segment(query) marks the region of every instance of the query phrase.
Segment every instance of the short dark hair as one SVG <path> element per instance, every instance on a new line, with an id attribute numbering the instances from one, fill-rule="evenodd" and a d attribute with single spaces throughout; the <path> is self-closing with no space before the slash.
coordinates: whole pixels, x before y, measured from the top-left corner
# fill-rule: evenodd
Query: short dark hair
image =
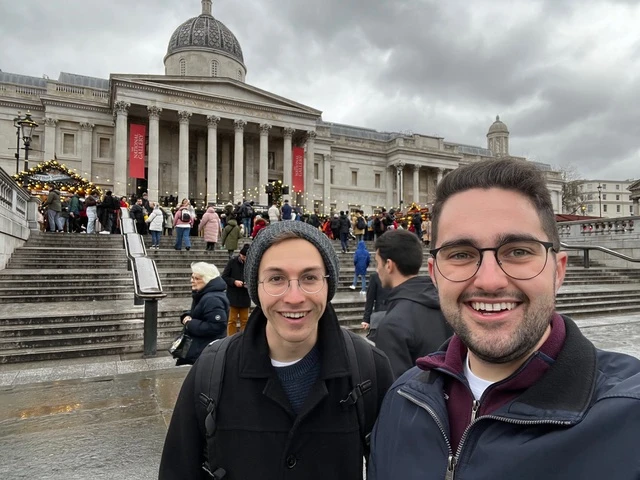
<path id="1" fill-rule="evenodd" d="M 423 260 L 423 247 L 417 235 L 407 230 L 389 230 L 375 240 L 375 249 L 382 260 L 385 261 L 389 259 L 395 263 L 400 273 L 405 276 L 417 275 L 422 264 Z"/>
<path id="2" fill-rule="evenodd" d="M 544 173 L 536 166 L 528 161 L 511 159 L 501 159 L 499 160 L 487 160 L 461 167 L 447 174 L 438 185 L 436 191 L 436 197 L 432 212 L 432 245 L 437 246 L 438 226 L 443 207 L 447 200 L 453 195 L 472 189 L 486 189 L 497 188 L 517 192 L 528 198 L 538 213 L 543 230 L 553 244 L 556 250 L 560 248 L 560 241 L 557 229 L 555 215 Z"/>

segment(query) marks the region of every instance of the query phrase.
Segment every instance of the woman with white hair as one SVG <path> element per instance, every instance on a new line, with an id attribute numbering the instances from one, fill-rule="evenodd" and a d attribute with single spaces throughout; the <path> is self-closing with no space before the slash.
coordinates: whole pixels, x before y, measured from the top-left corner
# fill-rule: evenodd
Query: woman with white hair
<path id="1" fill-rule="evenodd" d="M 180 320 L 185 327 L 185 331 L 193 340 L 186 357 L 178 359 L 176 365 L 193 364 L 207 345 L 213 341 L 226 336 L 228 315 L 230 306 L 225 292 L 226 284 L 215 265 L 203 262 L 191 263 L 192 276 L 191 274 L 192 302 L 191 309 L 183 313 Z"/>

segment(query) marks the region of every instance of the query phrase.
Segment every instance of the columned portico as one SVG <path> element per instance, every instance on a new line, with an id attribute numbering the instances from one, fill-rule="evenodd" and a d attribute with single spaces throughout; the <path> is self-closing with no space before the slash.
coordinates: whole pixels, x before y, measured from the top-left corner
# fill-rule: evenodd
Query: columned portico
<path id="1" fill-rule="evenodd" d="M 266 124 L 260 124 L 260 135 L 259 158 L 259 203 L 262 205 L 267 205 L 268 201 L 268 196 L 265 190 L 265 186 L 268 182 L 268 152 L 269 132 L 272 127 L 271 125 L 264 123 Z"/>
<path id="2" fill-rule="evenodd" d="M 44 155 L 45 160 L 53 159 L 56 153 L 56 127 L 58 120 L 54 118 L 48 117 L 44 119 L 45 142 Z M 92 173 L 89 169 L 88 174 Z"/>
<path id="3" fill-rule="evenodd" d="M 81 172 L 82 176 L 86 176 L 87 178 L 91 178 L 92 165 L 92 141 L 94 125 L 88 122 L 80 123 L 81 135 L 81 153 L 82 157 L 81 164 Z"/>
<path id="4" fill-rule="evenodd" d="M 236 203 L 243 200 L 244 192 L 244 180 L 243 176 L 244 158 L 244 129 L 246 125 L 245 121 L 241 119 L 234 120 L 235 137 L 234 150 L 234 182 L 233 201 Z"/>
<path id="5" fill-rule="evenodd" d="M 283 129 L 284 141 L 284 153 L 283 176 L 283 184 L 288 187 L 291 194 L 292 184 L 292 137 L 295 131 L 293 128 L 288 127 Z M 289 195 L 284 195 L 283 199 L 291 199 L 290 194 Z"/>
<path id="6" fill-rule="evenodd" d="M 179 157 L 178 162 L 179 166 L 178 187 L 178 206 L 183 198 L 189 198 L 189 124 L 189 120 L 193 113 L 186 111 L 178 111 L 179 125 Z"/>
<path id="7" fill-rule="evenodd" d="M 132 104 L 124 101 L 118 101 L 114 104 L 116 117 L 116 143 L 114 167 L 114 191 L 119 192 L 127 192 L 127 132 L 128 110 Z"/>
<path id="8" fill-rule="evenodd" d="M 208 133 L 208 137 L 207 141 L 208 145 L 207 154 L 207 182 L 206 203 L 216 203 L 218 194 L 217 189 L 217 127 L 221 117 L 215 116 L 207 116 Z"/>
<path id="9" fill-rule="evenodd" d="M 159 121 L 162 108 L 155 106 L 147 106 L 149 118 L 149 132 L 148 167 L 148 196 L 150 200 L 155 201 L 159 200 Z"/>
<path id="10" fill-rule="evenodd" d="M 315 131 L 308 131 L 307 134 L 306 157 L 305 182 L 306 206 L 307 210 L 313 211 L 314 180 L 315 140 L 317 135 Z"/>
<path id="11" fill-rule="evenodd" d="M 415 202 L 417 204 L 421 203 L 420 202 L 419 191 L 419 181 L 420 167 L 422 167 L 418 164 L 414 164 L 413 167 L 413 195 L 412 202 Z"/>

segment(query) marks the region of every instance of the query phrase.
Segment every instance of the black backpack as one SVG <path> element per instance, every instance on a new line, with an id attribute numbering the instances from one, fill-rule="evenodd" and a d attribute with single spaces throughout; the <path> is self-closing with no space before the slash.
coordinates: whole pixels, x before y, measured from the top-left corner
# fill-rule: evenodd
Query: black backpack
<path id="1" fill-rule="evenodd" d="M 341 405 L 355 405 L 365 457 L 368 461 L 369 454 L 370 436 L 378 413 L 377 396 L 377 375 L 373 353 L 369 343 L 361 337 L 341 327 L 348 355 L 352 389 L 345 399 L 341 400 Z M 216 411 L 220 398 L 223 381 L 226 356 L 226 351 L 234 336 L 212 342 L 202 353 L 199 358 L 195 382 L 195 400 L 207 411 L 203 418 L 203 410 L 196 405 L 196 413 L 198 417 L 198 423 L 201 427 L 201 434 L 206 440 L 204 456 L 203 470 L 208 473 L 213 480 L 222 480 L 227 473 L 221 467 L 212 472 L 208 460 L 208 442 L 213 440 L 216 428 Z"/>
<path id="2" fill-rule="evenodd" d="M 191 216 L 188 210 L 187 209 L 183 209 L 181 212 L 181 218 L 180 216 L 181 221 L 186 222 L 190 222 L 191 218 Z"/>
<path id="3" fill-rule="evenodd" d="M 358 216 L 360 217 L 357 217 L 357 224 L 356 222 L 357 229 L 362 230 L 366 229 L 367 226 L 363 217 L 362 216 Z"/>

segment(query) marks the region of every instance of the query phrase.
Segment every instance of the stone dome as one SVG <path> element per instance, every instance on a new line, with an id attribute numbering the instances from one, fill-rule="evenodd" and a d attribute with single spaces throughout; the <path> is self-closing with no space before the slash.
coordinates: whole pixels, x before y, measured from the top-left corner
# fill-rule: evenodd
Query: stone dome
<path id="1" fill-rule="evenodd" d="M 241 47 L 234 34 L 221 22 L 217 20 L 208 12 L 206 8 L 203 8 L 203 13 L 196 17 L 189 19 L 178 27 L 172 35 L 168 46 L 166 58 L 177 52 L 199 50 L 223 54 L 235 60 L 244 65 L 243 55 Z"/>
<path id="2" fill-rule="evenodd" d="M 507 128 L 506 124 L 501 121 L 499 116 L 500 115 L 496 116 L 496 120 L 490 127 L 487 135 L 499 133 L 504 133 L 509 134 L 508 128 Z"/>

